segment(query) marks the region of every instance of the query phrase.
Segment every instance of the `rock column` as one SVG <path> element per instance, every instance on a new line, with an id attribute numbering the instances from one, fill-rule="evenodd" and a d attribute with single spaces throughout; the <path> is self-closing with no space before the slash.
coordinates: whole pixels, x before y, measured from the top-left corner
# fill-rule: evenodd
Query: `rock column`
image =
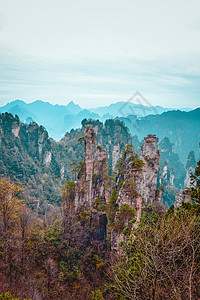
<path id="1" fill-rule="evenodd" d="M 141 191 L 143 196 L 144 204 L 147 205 L 151 204 L 154 205 L 156 201 L 156 194 L 157 180 L 160 163 L 160 154 L 158 150 L 157 145 L 159 139 L 154 135 L 149 134 L 148 136 L 144 138 L 145 140 L 141 150 L 141 159 L 144 161 L 145 165 L 143 173 L 144 187 L 143 191 Z"/>
<path id="2" fill-rule="evenodd" d="M 93 174 L 94 162 L 95 142 L 95 133 L 92 127 L 91 126 L 87 126 L 85 132 L 85 138 L 84 157 L 85 176 L 86 186 L 86 195 L 85 193 L 86 200 L 85 198 L 86 201 L 89 205 L 90 208 L 92 204 L 92 184 Z"/>

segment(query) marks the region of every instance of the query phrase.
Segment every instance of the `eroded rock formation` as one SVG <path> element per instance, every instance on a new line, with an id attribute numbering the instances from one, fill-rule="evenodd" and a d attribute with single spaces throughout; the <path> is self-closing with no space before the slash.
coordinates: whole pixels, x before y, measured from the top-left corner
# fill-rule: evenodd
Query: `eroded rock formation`
<path id="1" fill-rule="evenodd" d="M 141 150 L 141 159 L 144 161 L 145 165 L 143 172 L 143 182 L 140 188 L 141 193 L 143 197 L 144 203 L 145 205 L 152 204 L 152 205 L 156 204 L 156 194 L 157 180 L 160 164 L 160 154 L 157 147 L 158 139 L 155 135 L 153 135 L 149 134 L 148 136 L 144 138 L 145 140 Z"/>
<path id="2" fill-rule="evenodd" d="M 121 171 L 123 175 L 123 180 L 119 191 L 117 200 L 118 210 L 115 217 L 115 223 L 123 225 L 120 219 L 124 218 L 123 226 L 116 226 L 112 227 L 111 240 L 112 249 L 118 252 L 120 251 L 119 247 L 119 243 L 122 239 L 122 228 L 129 228 L 130 231 L 132 226 L 136 226 L 140 219 L 142 210 L 146 208 L 149 204 L 161 206 L 161 196 L 157 189 L 157 179 L 160 163 L 160 155 L 157 147 L 158 139 L 153 135 L 148 135 L 145 140 L 141 150 L 141 159 L 139 159 L 129 144 L 122 155 L 123 167 Z M 132 219 L 135 211 L 135 223 L 132 225 L 131 217 Z"/>
<path id="3" fill-rule="evenodd" d="M 185 169 L 186 173 L 185 181 L 184 182 L 184 186 L 187 187 L 185 188 L 190 187 L 190 177 L 191 173 L 194 173 L 196 165 L 196 162 L 195 155 L 194 151 L 191 151 L 188 156 L 186 165 Z"/>
<path id="4" fill-rule="evenodd" d="M 176 194 L 175 199 L 174 207 L 175 209 L 179 207 L 180 207 L 182 202 L 188 202 L 192 203 L 191 197 L 191 193 L 190 189 L 186 188 L 182 191 L 181 192 L 181 193 Z"/>
<path id="5" fill-rule="evenodd" d="M 110 195 L 109 188 L 106 184 L 108 177 L 108 158 L 106 153 L 99 144 L 95 150 L 95 131 L 92 127 L 88 125 L 85 130 L 85 138 L 84 155 L 84 159 L 82 168 L 79 173 L 78 180 L 76 184 L 75 206 L 75 210 L 78 211 L 82 209 L 86 209 L 90 213 L 91 217 L 91 227 L 95 228 L 93 234 L 91 234 L 91 239 L 93 239 L 101 241 L 105 241 L 106 236 L 106 232 L 107 218 L 105 213 L 99 209 L 105 203 L 109 200 Z"/>
<path id="6" fill-rule="evenodd" d="M 174 153 L 174 145 L 170 142 L 169 138 L 165 137 L 161 142 L 159 145 L 159 149 L 161 153 L 161 159 L 160 168 L 158 176 L 159 185 L 163 187 L 163 201 L 165 205 L 169 207 L 173 204 L 175 200 L 175 196 L 180 190 L 184 188 L 185 171 L 184 166 L 180 161 L 179 157 L 177 153 Z"/>
<path id="7" fill-rule="evenodd" d="M 98 145 L 95 150 L 95 132 L 91 125 L 86 127 L 85 134 L 84 159 L 82 170 L 80 171 L 79 176 L 77 183 L 77 191 L 75 199 L 75 208 L 83 207 L 83 206 L 92 211 L 95 205 L 96 200 L 108 202 L 110 195 L 109 186 L 105 184 L 108 180 L 108 159 L 105 149 L 104 151 L 100 145 Z"/>
<path id="8" fill-rule="evenodd" d="M 93 177 L 92 196 L 94 200 L 97 199 L 101 199 L 105 200 L 106 203 L 108 203 L 110 195 L 110 188 L 108 184 L 105 183 L 108 182 L 108 159 L 105 149 L 104 151 L 100 145 L 99 144 L 96 148 L 94 163 Z"/>
<path id="9" fill-rule="evenodd" d="M 76 209 L 82 206 L 84 206 L 91 210 L 92 206 L 92 183 L 93 175 L 94 163 L 95 141 L 95 133 L 92 127 L 91 126 L 87 126 L 85 132 L 85 139 L 84 154 L 84 158 L 83 167 L 79 174 L 79 177 L 77 183 L 77 191 L 75 199 L 75 205 Z"/>
<path id="10" fill-rule="evenodd" d="M 127 145 L 122 154 L 122 158 L 119 160 L 118 169 L 117 187 L 118 193 L 117 202 L 116 200 L 117 209 L 112 228 L 111 229 L 111 244 L 112 250 L 119 252 L 119 242 L 123 239 L 122 230 L 125 228 L 129 228 L 131 231 L 132 223 L 129 222 L 135 217 L 136 224 L 140 220 L 143 203 L 143 199 L 142 192 L 144 188 L 144 175 L 143 177 L 144 169 L 144 162 L 138 158 L 131 145 Z"/>

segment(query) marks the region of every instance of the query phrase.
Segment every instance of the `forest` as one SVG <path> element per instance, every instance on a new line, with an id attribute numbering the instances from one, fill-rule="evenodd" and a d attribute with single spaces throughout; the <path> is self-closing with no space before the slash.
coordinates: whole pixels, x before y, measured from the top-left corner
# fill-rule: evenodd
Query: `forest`
<path id="1" fill-rule="evenodd" d="M 62 189 L 62 200 L 60 206 L 50 206 L 44 214 L 39 214 L 28 207 L 23 196 L 23 188 L 20 184 L 16 184 L 7 179 L 0 178 L 0 299 L 21 299 L 25 300 L 38 299 L 74 299 L 108 300 L 115 299 L 119 300 L 132 299 L 199 299 L 200 295 L 200 167 L 200 160 L 191 179 L 193 183 L 192 194 L 193 203 L 184 203 L 177 209 L 171 208 L 162 212 L 150 204 L 143 213 L 137 226 L 123 228 L 123 238 L 120 243 L 120 254 L 111 250 L 109 236 L 114 225 L 112 215 L 117 191 L 113 191 L 108 204 L 102 209 L 108 213 L 108 233 L 105 242 L 95 241 L 92 237 L 93 228 L 91 220 L 92 216 L 90 212 L 84 209 L 80 209 L 72 215 L 68 205 L 68 199 L 73 197 L 75 190 L 75 183 L 67 180 Z M 135 212 L 129 208 L 130 218 L 129 223 L 135 224 Z M 127 217 L 127 207 L 124 205 L 124 211 Z M 123 209 L 119 218 L 123 219 Z M 123 222 L 119 223 L 124 226 Z"/>

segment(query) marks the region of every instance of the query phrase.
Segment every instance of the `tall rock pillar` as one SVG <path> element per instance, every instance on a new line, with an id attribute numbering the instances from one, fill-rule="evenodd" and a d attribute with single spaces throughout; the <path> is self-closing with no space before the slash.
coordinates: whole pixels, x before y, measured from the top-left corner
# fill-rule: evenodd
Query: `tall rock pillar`
<path id="1" fill-rule="evenodd" d="M 94 164 L 95 142 L 95 133 L 92 127 L 88 125 L 85 130 L 85 138 L 84 155 L 84 159 L 83 170 L 79 175 L 76 187 L 75 207 L 76 209 L 79 207 L 84 206 L 88 208 L 89 209 L 91 209 L 92 205 L 92 190 L 93 174 Z"/>
<path id="2" fill-rule="evenodd" d="M 156 204 L 156 194 L 157 180 L 160 163 L 160 154 L 157 147 L 157 144 L 159 140 L 155 135 L 149 134 L 148 136 L 144 138 L 145 140 L 141 150 L 141 159 L 144 161 L 145 165 L 143 175 L 144 184 L 143 193 L 142 191 L 144 203 L 146 205 L 152 204 Z"/>
<path id="3" fill-rule="evenodd" d="M 87 126 L 85 132 L 85 138 L 84 157 L 85 176 L 86 186 L 86 201 L 89 205 L 91 208 L 92 204 L 92 187 L 93 173 L 94 163 L 95 143 L 95 134 L 94 130 L 91 126 Z"/>

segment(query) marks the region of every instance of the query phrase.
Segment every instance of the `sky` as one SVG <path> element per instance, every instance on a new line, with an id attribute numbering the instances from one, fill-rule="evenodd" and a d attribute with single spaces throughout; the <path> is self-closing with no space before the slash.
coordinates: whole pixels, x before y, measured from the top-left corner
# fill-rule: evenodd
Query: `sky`
<path id="1" fill-rule="evenodd" d="M 189 107 L 194 108 L 199 106 L 200 84 L 200 0 L 170 0 L 166 1 L 154 0 L 59 0 L 0 0 L 0 106 L 17 99 L 21 99 L 28 103 L 38 99 L 55 104 L 65 104 L 72 101 L 86 108 L 108 105 L 118 101 L 127 101 L 138 91 L 153 105 L 178 108 Z"/>

